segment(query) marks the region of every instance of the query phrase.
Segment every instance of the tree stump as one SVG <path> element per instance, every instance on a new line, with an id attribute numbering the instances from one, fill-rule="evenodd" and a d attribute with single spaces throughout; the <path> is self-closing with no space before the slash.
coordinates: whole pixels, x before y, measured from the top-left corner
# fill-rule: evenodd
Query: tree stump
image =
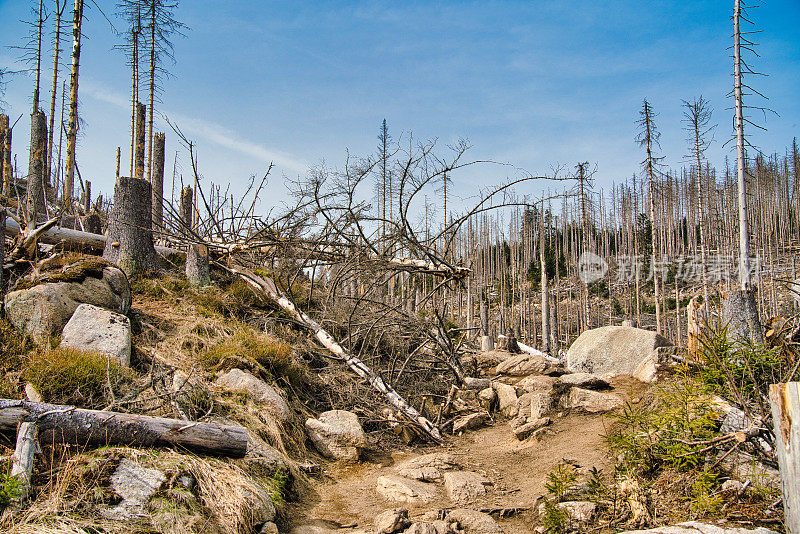
<path id="1" fill-rule="evenodd" d="M 732 290 L 723 298 L 723 319 L 728 326 L 728 335 L 737 340 L 746 340 L 755 343 L 764 343 L 763 329 L 759 319 L 758 308 L 754 295 L 752 291 Z"/>
<path id="2" fill-rule="evenodd" d="M 702 348 L 701 340 L 703 323 L 705 316 L 705 304 L 700 304 L 698 300 L 700 296 L 695 296 L 690 301 L 687 308 L 687 350 L 689 360 L 697 362 L 699 358 L 698 356 Z"/>
<path id="3" fill-rule="evenodd" d="M 186 257 L 186 275 L 191 285 L 198 287 L 204 287 L 210 285 L 209 263 L 208 250 L 207 246 L 193 243 L 189 246 Z"/>
<path id="4" fill-rule="evenodd" d="M 103 258 L 116 264 L 125 272 L 128 277 L 132 277 L 144 271 L 159 269 L 160 263 L 153 244 L 151 225 L 151 186 L 145 179 L 120 177 L 115 185 L 114 202 L 108 226 L 108 239 L 104 249 Z"/>
<path id="5" fill-rule="evenodd" d="M 190 186 L 186 186 L 181 190 L 180 209 L 180 233 L 185 236 L 189 236 L 192 225 L 193 190 Z"/>

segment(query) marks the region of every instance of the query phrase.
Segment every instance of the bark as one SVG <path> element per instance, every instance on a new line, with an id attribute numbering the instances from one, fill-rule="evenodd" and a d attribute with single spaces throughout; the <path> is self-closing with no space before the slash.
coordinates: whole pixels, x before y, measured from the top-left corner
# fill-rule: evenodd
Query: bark
<path id="1" fill-rule="evenodd" d="M 202 244 L 190 244 L 187 252 L 185 269 L 187 278 L 192 285 L 199 287 L 204 287 L 210 285 L 209 262 L 208 247 Z"/>
<path id="2" fill-rule="evenodd" d="M 158 270 L 159 260 L 153 245 L 151 225 L 151 188 L 147 181 L 137 178 L 120 177 L 115 185 L 114 203 L 107 232 L 108 240 L 103 253 L 104 259 L 115 263 L 130 277 L 147 270 Z"/>
<path id="3" fill-rule="evenodd" d="M 5 263 L 5 246 L 6 214 L 5 209 L 0 209 L 0 312 L 2 312 L 4 308 L 4 284 L 3 267 Z"/>
<path id="4" fill-rule="evenodd" d="M 78 82 L 79 72 L 81 31 L 83 8 L 83 0 L 75 0 L 73 15 L 73 40 L 72 63 L 70 78 L 70 95 L 67 140 L 67 152 L 66 156 L 63 199 L 64 205 L 68 207 L 72 205 L 74 192 L 75 153 L 76 147 L 78 112 Z"/>
<path id="5" fill-rule="evenodd" d="M 91 446 L 123 445 L 147 447 L 176 447 L 202 453 L 239 457 L 244 456 L 247 450 L 248 440 L 247 430 L 240 426 L 197 422 L 116 412 L 81 409 L 75 407 L 9 399 L 0 399 L 0 430 L 15 430 L 20 422 L 35 423 L 39 430 L 39 441 L 46 444 L 55 443 L 84 447 Z"/>
<path id="6" fill-rule="evenodd" d="M 154 230 L 160 230 L 163 226 L 163 196 L 164 174 L 165 146 L 165 134 L 156 132 L 153 147 L 153 170 L 151 183 L 152 187 L 152 221 Z"/>
<path id="7" fill-rule="evenodd" d="M 155 50 L 156 46 L 157 3 L 153 0 L 150 5 L 151 12 L 150 31 L 150 56 L 149 73 L 150 77 L 149 84 L 149 98 L 148 121 L 148 153 L 147 180 L 151 182 L 153 166 L 153 116 L 154 104 L 155 82 L 156 58 Z"/>
<path id="8" fill-rule="evenodd" d="M 344 360 L 354 372 L 369 382 L 371 386 L 383 394 L 390 404 L 399 410 L 403 415 L 416 424 L 430 437 L 436 441 L 441 441 L 441 434 L 438 428 L 419 413 L 411 406 L 388 384 L 368 367 L 357 357 L 349 353 L 339 344 L 314 320 L 294 305 L 277 287 L 270 278 L 261 278 L 241 267 L 235 266 L 229 270 L 236 274 L 254 287 L 262 291 L 301 324 L 313 332 L 318 341 L 326 348 L 336 356 Z"/>
<path id="9" fill-rule="evenodd" d="M 45 203 L 45 172 L 46 162 L 47 128 L 46 119 L 43 112 L 39 111 L 31 115 L 31 132 L 27 189 L 26 217 L 29 222 L 34 224 L 39 221 L 47 218 Z"/>
<path id="10" fill-rule="evenodd" d="M 144 178 L 145 145 L 145 105 L 137 102 L 136 117 L 136 144 L 134 170 L 134 177 L 140 179 Z"/>

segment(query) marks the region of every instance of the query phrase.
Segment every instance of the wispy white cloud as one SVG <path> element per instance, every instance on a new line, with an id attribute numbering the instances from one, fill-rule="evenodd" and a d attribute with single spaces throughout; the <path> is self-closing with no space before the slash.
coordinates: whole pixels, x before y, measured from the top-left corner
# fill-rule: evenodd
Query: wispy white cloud
<path id="1" fill-rule="evenodd" d="M 291 155 L 245 139 L 235 131 L 213 122 L 202 119 L 163 110 L 162 114 L 179 127 L 186 134 L 251 157 L 262 163 L 272 162 L 288 170 L 296 172 L 305 172 L 308 168 L 308 164 Z M 104 85 L 92 80 L 88 80 L 81 85 L 82 94 L 103 102 L 122 108 L 128 108 L 130 102 L 126 96 Z"/>

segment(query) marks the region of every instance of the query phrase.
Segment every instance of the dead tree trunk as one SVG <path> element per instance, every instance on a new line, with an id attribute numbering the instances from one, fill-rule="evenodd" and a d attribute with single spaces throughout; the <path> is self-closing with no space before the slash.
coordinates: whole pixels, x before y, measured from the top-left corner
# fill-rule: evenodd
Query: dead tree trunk
<path id="1" fill-rule="evenodd" d="M 78 114 L 78 87 L 82 17 L 83 11 L 83 0 L 75 0 L 73 16 L 73 40 L 72 63 L 70 78 L 70 90 L 69 113 L 67 136 L 67 150 L 65 166 L 65 176 L 63 198 L 64 206 L 72 206 L 74 191 L 74 182 L 75 160 Z"/>
<path id="2" fill-rule="evenodd" d="M 45 169 L 46 163 L 47 129 L 46 118 L 41 110 L 31 115 L 31 132 L 27 189 L 26 216 L 28 222 L 35 225 L 38 221 L 47 219 L 45 203 Z"/>
<path id="3" fill-rule="evenodd" d="M 3 169 L 3 175 L 2 192 L 4 196 L 8 197 L 12 196 L 13 170 L 11 163 L 12 141 L 12 135 L 13 131 L 11 127 L 9 127 L 7 116 L 4 133 L 4 147 L 1 148 L 3 153 L 0 157 L 0 165 Z"/>
<path id="4" fill-rule="evenodd" d="M 137 102 L 136 115 L 136 144 L 134 172 L 135 178 L 142 179 L 144 175 L 145 143 L 145 122 L 146 112 L 145 105 Z"/>
<path id="5" fill-rule="evenodd" d="M 9 120 L 8 115 L 0 114 L 0 194 L 7 196 L 5 185 L 7 177 L 5 171 L 5 139 L 9 124 Z"/>
<path id="6" fill-rule="evenodd" d="M 158 270 L 159 260 L 153 245 L 151 225 L 151 186 L 145 179 L 120 177 L 115 185 L 114 203 L 108 227 L 108 239 L 103 254 L 103 258 L 117 264 L 130 278 L 145 270 Z"/>
<path id="7" fill-rule="evenodd" d="M 38 428 L 40 444 L 59 443 L 77 446 L 95 446 L 122 445 L 152 447 L 160 446 L 184 448 L 193 451 L 220 455 L 240 457 L 246 454 L 248 442 L 248 433 L 244 427 L 233 425 L 222 425 L 115 412 L 80 409 L 75 407 L 9 399 L 0 399 L 0 431 L 15 431 L 20 422 L 35 423 Z"/>
<path id="8" fill-rule="evenodd" d="M 31 422 L 25 422 L 20 424 L 17 436 L 15 452 L 12 457 L 12 461 L 11 476 L 18 478 L 20 485 L 20 492 L 22 499 L 26 498 L 30 492 L 31 486 L 31 481 L 36 454 L 39 450 L 38 433 L 38 429 L 35 423 Z"/>
<path id="9" fill-rule="evenodd" d="M 84 213 L 88 215 L 91 211 L 91 197 L 92 199 L 91 190 L 91 181 L 85 181 L 85 187 L 83 199 L 83 205 Z"/>
<path id="10" fill-rule="evenodd" d="M 163 226 L 163 196 L 164 174 L 165 148 L 165 135 L 162 133 L 156 133 L 154 138 L 153 155 L 153 170 L 151 183 L 152 189 L 152 222 L 154 230 L 161 230 Z"/>
<path id="11" fill-rule="evenodd" d="M 723 300 L 723 319 L 728 325 L 728 335 L 738 340 L 747 340 L 757 343 L 764 343 L 764 333 L 759 319 L 757 303 L 751 291 L 732 289 Z"/>
<path id="12" fill-rule="evenodd" d="M 186 186 L 181 190 L 180 208 L 181 228 L 180 233 L 183 235 L 188 236 L 192 228 L 193 200 L 193 191 L 191 186 Z"/>

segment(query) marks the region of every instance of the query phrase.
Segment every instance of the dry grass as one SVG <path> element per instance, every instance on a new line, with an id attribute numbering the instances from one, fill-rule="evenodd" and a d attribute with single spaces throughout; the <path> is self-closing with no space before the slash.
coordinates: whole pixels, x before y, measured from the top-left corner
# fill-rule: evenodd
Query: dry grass
<path id="1" fill-rule="evenodd" d="M 30 354 L 23 364 L 22 379 L 31 383 L 47 402 L 74 405 L 92 408 L 102 407 L 108 404 L 112 398 L 121 395 L 132 382 L 134 378 L 133 372 L 120 365 L 114 358 L 110 358 L 100 353 L 67 348 L 58 347 L 50 349 L 40 349 Z"/>

